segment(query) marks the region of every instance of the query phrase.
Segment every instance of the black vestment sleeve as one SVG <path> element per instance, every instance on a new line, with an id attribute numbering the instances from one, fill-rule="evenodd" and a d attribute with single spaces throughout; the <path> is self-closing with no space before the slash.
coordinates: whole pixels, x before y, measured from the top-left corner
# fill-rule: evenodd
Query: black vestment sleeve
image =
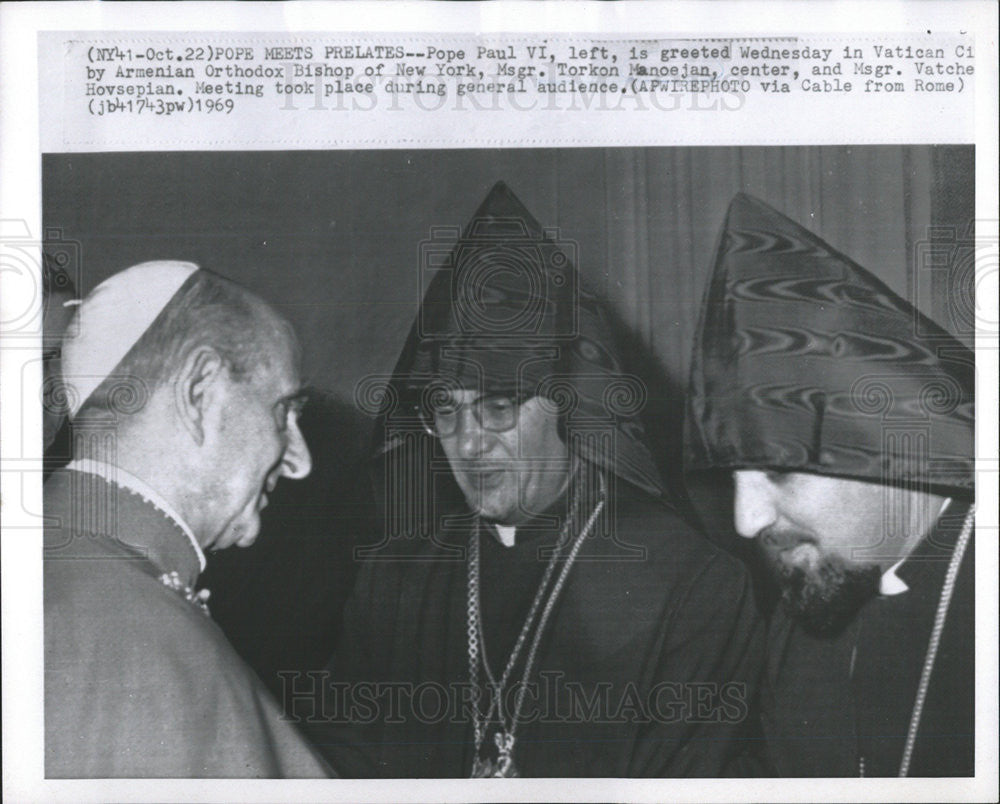
<path id="1" fill-rule="evenodd" d="M 352 594 L 345 608 L 341 634 L 337 648 L 320 678 L 308 688 L 313 700 L 307 700 L 307 696 L 297 696 L 295 701 L 289 701 L 286 696 L 285 708 L 304 720 L 303 727 L 340 776 L 347 778 L 373 778 L 381 775 L 378 768 L 381 749 L 381 718 L 368 693 L 377 677 L 374 669 L 382 659 L 378 651 L 377 618 L 372 618 L 375 567 L 369 564 L 361 568 Z"/>
<path id="2" fill-rule="evenodd" d="M 685 594 L 671 608 L 653 684 L 660 693 L 652 699 L 657 717 L 641 731 L 631 757 L 630 777 L 717 777 L 731 774 L 736 767 L 745 774 L 749 765 L 737 760 L 752 739 L 756 709 L 754 702 L 763 665 L 764 628 L 755 606 L 750 578 L 741 563 L 721 552 L 691 579 Z"/>

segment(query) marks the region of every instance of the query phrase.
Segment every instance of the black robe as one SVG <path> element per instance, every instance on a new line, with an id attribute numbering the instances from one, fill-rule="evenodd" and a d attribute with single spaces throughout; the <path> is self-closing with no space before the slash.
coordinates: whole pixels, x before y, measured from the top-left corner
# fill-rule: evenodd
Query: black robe
<path id="1" fill-rule="evenodd" d="M 910 591 L 871 600 L 847 629 L 836 638 L 822 639 L 806 635 L 779 607 L 770 629 L 767 667 L 762 697 L 762 717 L 769 761 L 779 776 L 898 776 L 913 705 L 947 568 L 968 506 L 953 505 L 934 531 L 896 571 Z M 909 776 L 967 776 L 974 775 L 974 559 L 971 541 L 960 566 L 927 696 L 909 772 Z"/>
<path id="2" fill-rule="evenodd" d="M 620 480 L 607 514 L 613 536 L 587 538 L 542 638 L 515 750 L 515 762 L 522 776 L 716 776 L 732 756 L 750 718 L 749 707 L 762 665 L 763 634 L 744 565 L 706 542 L 669 509 Z M 420 546 L 421 559 L 393 560 L 387 552 L 364 565 L 345 616 L 344 637 L 333 660 L 322 706 L 308 696 L 310 684 L 296 686 L 285 705 L 311 721 L 313 738 L 343 776 L 468 777 L 473 760 L 467 639 L 467 563 L 464 559 L 470 533 L 468 516 L 464 527 Z M 505 548 L 485 529 L 481 536 L 483 626 L 491 668 L 499 679 L 547 563 L 538 551 L 557 542 L 558 527 L 551 524 L 529 535 L 530 527 L 519 528 L 516 546 Z M 400 549 L 412 557 L 415 543 L 407 539 Z M 521 680 L 523 660 L 511 677 Z"/>

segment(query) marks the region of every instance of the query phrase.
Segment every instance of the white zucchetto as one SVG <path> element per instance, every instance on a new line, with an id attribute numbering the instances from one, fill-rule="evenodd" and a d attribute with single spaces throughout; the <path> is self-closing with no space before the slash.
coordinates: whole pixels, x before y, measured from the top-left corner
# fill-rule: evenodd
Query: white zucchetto
<path id="1" fill-rule="evenodd" d="M 91 291 L 79 306 L 73 326 L 68 327 L 62 348 L 62 373 L 67 392 L 70 419 L 74 418 L 86 400 L 114 370 L 187 280 L 199 267 L 192 263 L 176 261 L 149 261 L 127 268 L 108 278 Z"/>

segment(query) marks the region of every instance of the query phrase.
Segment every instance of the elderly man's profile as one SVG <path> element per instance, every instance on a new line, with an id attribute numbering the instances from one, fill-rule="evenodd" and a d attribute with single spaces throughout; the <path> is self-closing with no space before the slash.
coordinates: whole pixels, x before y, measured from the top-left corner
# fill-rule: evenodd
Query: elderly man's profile
<path id="1" fill-rule="evenodd" d="M 300 394 L 297 342 L 291 326 L 257 296 L 218 275 L 184 262 L 149 262 L 121 271 L 94 288 L 83 302 L 62 346 L 62 370 L 72 428 L 72 461 L 49 478 L 44 488 L 45 734 L 47 777 L 313 777 L 330 773 L 208 616 L 209 595 L 196 584 L 205 563 L 204 550 L 251 545 L 260 530 L 260 513 L 280 477 L 301 478 L 310 472 L 310 455 L 297 423 Z"/>

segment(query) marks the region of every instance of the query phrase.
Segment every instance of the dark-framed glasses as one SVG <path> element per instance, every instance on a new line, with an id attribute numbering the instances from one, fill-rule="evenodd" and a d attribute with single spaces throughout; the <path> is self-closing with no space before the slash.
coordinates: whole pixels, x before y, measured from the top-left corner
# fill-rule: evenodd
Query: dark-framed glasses
<path id="1" fill-rule="evenodd" d="M 479 397 L 469 402 L 461 402 L 448 398 L 437 400 L 420 408 L 420 414 L 425 430 L 430 434 L 440 438 L 450 436 L 456 431 L 462 408 L 469 406 L 477 423 L 485 430 L 492 432 L 504 432 L 514 428 L 520 407 L 528 397 L 490 394 Z"/>

